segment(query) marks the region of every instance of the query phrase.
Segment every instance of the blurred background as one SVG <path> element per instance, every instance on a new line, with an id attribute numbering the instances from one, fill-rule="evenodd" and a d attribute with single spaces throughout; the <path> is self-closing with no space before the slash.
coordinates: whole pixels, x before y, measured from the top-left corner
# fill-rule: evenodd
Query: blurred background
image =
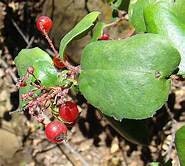
<path id="1" fill-rule="evenodd" d="M 145 135 L 141 133 L 143 140 L 147 140 L 146 146 L 134 144 L 132 140 L 129 141 L 118 134 L 111 126 L 108 120 L 102 117 L 94 107 L 90 106 L 87 109 L 84 97 L 78 94 L 79 106 L 82 112 L 79 121 L 72 129 L 69 134 L 69 139 L 67 143 L 57 145 L 49 143 L 45 137 L 43 127 L 33 120 L 26 111 L 10 114 L 8 113 L 17 110 L 19 104 L 18 91 L 15 85 L 18 75 L 13 60 L 21 49 L 26 48 L 39 47 L 50 53 L 48 45 L 42 35 L 36 30 L 35 23 L 36 18 L 40 15 L 45 15 L 49 16 L 53 19 L 54 25 L 50 35 L 58 49 L 61 38 L 79 22 L 85 15 L 91 11 L 97 10 L 102 13 L 101 18 L 104 22 L 108 23 L 112 22 L 112 9 L 106 0 L 24 0 L 0 0 L 0 166 L 64 166 L 140 166 L 149 165 L 150 162 L 155 161 L 163 162 L 171 160 L 174 166 L 179 165 L 174 145 L 174 137 L 176 128 L 179 128 L 185 121 L 185 81 L 179 78 L 173 80 L 172 90 L 168 102 L 153 118 L 147 119 L 144 123 L 148 125 L 150 132 Z M 126 38 L 135 32 L 133 28 L 125 19 L 117 25 L 106 30 L 110 35 L 112 39 Z M 81 52 L 90 39 L 91 33 L 82 39 L 73 42 L 67 50 L 67 53 L 73 63 L 79 64 Z M 135 128 L 129 128 L 134 132 Z M 129 124 L 135 122 L 131 121 Z"/>

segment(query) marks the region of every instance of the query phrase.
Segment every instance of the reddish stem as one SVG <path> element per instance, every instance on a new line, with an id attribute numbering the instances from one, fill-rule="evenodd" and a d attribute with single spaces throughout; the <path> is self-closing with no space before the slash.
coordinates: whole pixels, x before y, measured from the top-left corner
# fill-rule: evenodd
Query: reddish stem
<path id="1" fill-rule="evenodd" d="M 48 34 L 44 28 L 42 24 L 41 25 L 41 29 L 43 33 L 43 34 L 48 42 L 49 45 L 53 52 L 54 52 L 55 56 L 59 57 L 59 53 L 58 52 L 55 48 L 52 41 L 49 37 Z"/>
<path id="2" fill-rule="evenodd" d="M 41 23 L 41 27 L 43 34 L 48 42 L 48 43 L 55 55 L 54 56 L 61 59 L 61 61 L 67 69 L 71 70 L 73 74 L 74 73 L 79 73 L 79 67 L 77 67 L 77 68 L 71 65 L 67 60 L 65 61 L 62 59 L 60 57 L 58 52 L 55 48 L 52 41 L 49 37 L 48 34 L 44 28 L 42 24 Z"/>

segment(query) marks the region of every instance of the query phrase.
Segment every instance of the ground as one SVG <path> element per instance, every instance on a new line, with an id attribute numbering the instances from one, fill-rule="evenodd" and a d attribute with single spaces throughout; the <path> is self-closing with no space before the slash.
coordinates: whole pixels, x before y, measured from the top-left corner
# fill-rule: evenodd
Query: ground
<path id="1" fill-rule="evenodd" d="M 22 48 L 38 46 L 47 51 L 49 50 L 46 42 L 35 28 L 35 18 L 39 15 L 46 14 L 52 17 L 54 21 L 54 28 L 51 33 L 51 35 L 57 47 L 61 37 L 68 31 L 88 12 L 96 9 L 102 11 L 103 15 L 102 19 L 106 21 L 110 21 L 111 11 L 110 7 L 103 1 L 83 0 L 79 2 L 67 0 L 62 1 L 58 0 L 48 1 L 33 1 L 26 2 L 19 0 L 15 1 L 0 1 L 0 148 L 0 165 L 5 166 L 15 166 L 20 165 L 33 166 L 37 165 L 42 166 L 52 165 L 57 166 L 69 166 L 73 165 L 78 166 L 84 165 L 95 166 L 140 166 L 147 165 L 153 161 L 163 162 L 172 159 L 173 166 L 179 166 L 178 160 L 174 144 L 174 136 L 175 132 L 185 121 L 185 80 L 174 77 L 173 79 L 172 88 L 168 103 L 158 111 L 154 117 L 147 120 L 150 127 L 150 135 L 146 136 L 150 140 L 148 145 L 143 146 L 134 144 L 117 133 L 106 118 L 102 117 L 98 110 L 91 106 L 87 110 L 87 105 L 85 99 L 81 95 L 77 96 L 80 103 L 79 107 L 82 112 L 77 124 L 72 129 L 69 133 L 67 142 L 59 144 L 52 144 L 47 141 L 45 137 L 43 127 L 31 118 L 27 112 L 20 112 L 9 114 L 17 109 L 19 104 L 18 95 L 18 91 L 15 85 L 18 75 L 13 60 L 17 54 Z M 74 63 L 79 63 L 81 50 L 90 37 L 89 36 L 79 41 L 73 42 L 67 51 Z M 107 32 L 114 32 L 111 37 L 114 38 L 118 37 L 124 38 L 132 34 L 133 30 L 129 25 L 127 21 L 123 21 L 118 27 L 114 27 Z"/>

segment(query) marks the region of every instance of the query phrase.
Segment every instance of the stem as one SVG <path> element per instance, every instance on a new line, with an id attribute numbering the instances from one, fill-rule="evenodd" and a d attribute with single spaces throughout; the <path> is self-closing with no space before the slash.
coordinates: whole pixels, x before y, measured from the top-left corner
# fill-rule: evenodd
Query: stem
<path id="1" fill-rule="evenodd" d="M 117 24 L 125 18 L 122 17 L 120 18 L 119 18 L 113 22 L 110 23 L 105 25 L 106 28 L 109 27 L 117 25 Z"/>
<path id="2" fill-rule="evenodd" d="M 59 54 L 57 50 L 55 48 L 52 41 L 49 37 L 47 32 L 45 30 L 42 24 L 41 25 L 41 29 L 43 33 L 43 34 L 48 42 L 49 45 L 55 55 L 55 57 L 60 58 L 63 64 L 64 64 L 66 68 L 74 73 L 79 73 L 80 71 L 79 67 L 75 67 L 70 64 L 67 60 L 65 61 L 62 59 L 61 59 Z"/>
<path id="3" fill-rule="evenodd" d="M 55 56 L 59 57 L 59 53 L 58 52 L 55 48 L 52 41 L 49 37 L 47 32 L 45 30 L 42 24 L 41 25 L 41 29 L 43 33 L 43 34 L 48 42 L 49 45 L 53 52 L 54 52 Z"/>

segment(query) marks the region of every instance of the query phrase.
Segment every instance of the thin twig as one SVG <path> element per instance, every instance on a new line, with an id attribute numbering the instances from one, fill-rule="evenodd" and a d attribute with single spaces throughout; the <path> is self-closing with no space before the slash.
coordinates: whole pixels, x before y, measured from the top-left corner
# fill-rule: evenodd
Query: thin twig
<path id="1" fill-rule="evenodd" d="M 82 165 L 83 166 L 88 166 L 90 165 L 86 162 L 88 161 L 85 161 L 83 157 L 69 144 L 66 142 L 62 142 L 61 146 L 62 145 L 64 145 L 66 148 L 67 149 L 76 157 L 81 161 Z"/>
<path id="2" fill-rule="evenodd" d="M 26 48 L 30 48 L 35 38 L 36 37 L 32 36 L 29 42 L 26 47 Z"/>
<path id="3" fill-rule="evenodd" d="M 17 83 L 18 78 L 17 78 L 15 74 L 12 70 L 12 69 L 9 68 L 5 70 L 7 71 L 5 72 L 9 73 L 14 83 Z"/>
<path id="4" fill-rule="evenodd" d="M 174 118 L 174 116 L 171 112 L 169 106 L 168 108 L 168 104 L 166 101 L 165 106 L 166 110 L 170 118 L 171 122 L 171 134 L 172 138 L 168 148 L 166 152 L 164 154 L 166 157 L 166 161 L 169 160 L 171 153 L 174 143 L 175 139 L 175 135 L 177 126 L 177 122 Z"/>
<path id="5" fill-rule="evenodd" d="M 57 147 L 57 145 L 53 145 L 49 147 L 40 151 L 36 152 L 33 156 L 35 158 L 36 158 L 38 154 L 44 153 L 53 149 Z"/>
<path id="6" fill-rule="evenodd" d="M 30 42 L 28 39 L 21 30 L 20 28 L 14 20 L 13 19 L 11 20 L 13 24 L 19 33 L 22 37 L 26 43 L 27 44 L 26 48 L 29 48 L 32 44 L 35 38 L 33 35 L 31 39 L 30 40 Z"/>
<path id="7" fill-rule="evenodd" d="M 61 146 L 62 145 L 57 144 L 57 146 L 61 152 L 65 155 L 68 160 L 69 161 L 70 161 L 73 166 L 75 166 L 75 163 L 71 158 L 64 150 Z"/>
<path id="8" fill-rule="evenodd" d="M 47 48 L 46 47 L 46 52 L 52 57 L 54 57 L 55 56 L 53 51 L 51 49 Z"/>
<path id="9" fill-rule="evenodd" d="M 15 27 L 24 40 L 27 44 L 28 46 L 29 42 L 27 38 L 21 30 L 17 24 L 12 18 L 11 20 L 12 22 Z"/>
<path id="10" fill-rule="evenodd" d="M 121 17 L 119 18 L 115 21 L 105 25 L 105 27 L 111 27 L 116 25 L 121 21 L 125 19 L 124 17 Z"/>
<path id="11" fill-rule="evenodd" d="M 119 145 L 122 151 L 122 154 L 124 162 L 124 164 L 123 162 L 124 166 L 129 166 L 127 159 L 126 151 L 125 150 L 123 146 L 119 143 Z"/>
<path id="12" fill-rule="evenodd" d="M 19 109 L 9 112 L 9 115 L 11 115 L 15 113 L 22 113 L 23 110 Z"/>
<path id="13" fill-rule="evenodd" d="M 83 165 L 84 166 L 88 166 L 90 165 L 86 162 L 88 161 L 85 161 L 81 155 L 76 151 L 75 150 L 71 145 L 66 142 L 63 142 L 63 143 L 67 149 L 68 148 L 70 151 L 70 152 L 74 154 L 74 156 L 77 156 L 80 161 L 81 159 L 81 161 Z"/>
<path id="14" fill-rule="evenodd" d="M 7 73 L 9 73 L 11 77 L 15 84 L 16 82 L 17 84 L 17 80 L 18 80 L 14 72 L 9 68 L 7 63 L 2 59 L 0 59 L 0 64 L 3 65 L 1 66 L 5 68 Z"/>

